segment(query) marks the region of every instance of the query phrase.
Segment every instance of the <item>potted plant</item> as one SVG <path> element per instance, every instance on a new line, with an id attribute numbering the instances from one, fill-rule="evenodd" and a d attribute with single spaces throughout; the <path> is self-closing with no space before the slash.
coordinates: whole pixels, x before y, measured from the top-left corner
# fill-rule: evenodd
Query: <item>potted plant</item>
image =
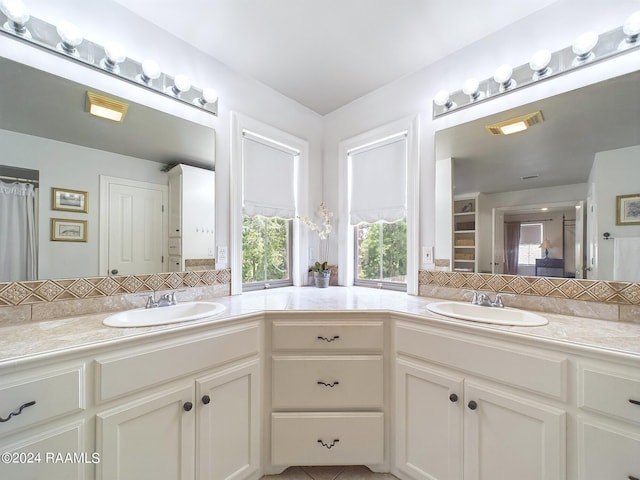
<path id="1" fill-rule="evenodd" d="M 314 222 L 308 216 L 299 216 L 298 218 L 313 231 L 317 233 L 319 238 L 320 243 L 321 257 L 324 261 L 317 261 L 309 267 L 309 272 L 313 272 L 316 287 L 321 288 L 325 288 L 329 286 L 330 276 L 330 270 L 328 260 L 329 237 L 332 230 L 332 221 L 333 213 L 328 210 L 324 202 L 321 202 L 316 214 L 320 219 L 319 223 Z"/>

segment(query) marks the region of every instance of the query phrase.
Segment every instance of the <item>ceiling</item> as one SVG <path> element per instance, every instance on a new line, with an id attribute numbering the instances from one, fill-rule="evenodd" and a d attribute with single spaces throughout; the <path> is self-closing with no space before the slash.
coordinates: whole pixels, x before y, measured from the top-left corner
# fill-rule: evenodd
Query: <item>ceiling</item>
<path id="1" fill-rule="evenodd" d="M 240 73 L 250 76 L 322 115 L 326 114 L 382 86 L 420 69 L 558 0 L 481 0 L 252 0 L 180 0 L 178 13 L 175 1 L 161 0 L 114 0 L 126 8 L 206 53 Z M 455 6 L 455 21 L 451 20 Z"/>
<path id="2" fill-rule="evenodd" d="M 596 153 L 640 144 L 640 70 L 636 72 L 595 84 L 507 111 L 437 132 L 436 137 L 436 159 L 454 158 L 454 193 L 458 195 L 477 192 L 492 193 L 583 183 L 587 182 Z M 491 136 L 485 129 L 486 125 L 537 111 L 542 111 L 544 122 L 533 126 L 526 131 L 506 136 Z M 539 174 L 539 177 L 527 180 L 520 177 Z"/>

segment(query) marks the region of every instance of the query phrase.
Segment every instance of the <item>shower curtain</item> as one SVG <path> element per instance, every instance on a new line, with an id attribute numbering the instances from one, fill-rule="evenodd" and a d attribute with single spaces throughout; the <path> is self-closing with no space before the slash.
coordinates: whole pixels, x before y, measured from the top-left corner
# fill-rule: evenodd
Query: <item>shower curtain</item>
<path id="1" fill-rule="evenodd" d="M 37 280 L 36 228 L 35 219 L 35 190 L 34 185 L 25 183 L 7 183 L 0 181 L 0 282 Z"/>

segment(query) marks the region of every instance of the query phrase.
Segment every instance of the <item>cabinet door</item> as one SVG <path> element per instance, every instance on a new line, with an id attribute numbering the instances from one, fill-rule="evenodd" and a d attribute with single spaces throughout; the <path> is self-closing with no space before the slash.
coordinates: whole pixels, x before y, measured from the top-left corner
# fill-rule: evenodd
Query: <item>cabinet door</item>
<path id="1" fill-rule="evenodd" d="M 464 474 L 465 480 L 558 480 L 565 479 L 566 415 L 564 411 L 539 403 L 485 387 L 467 383 L 465 387 Z"/>
<path id="2" fill-rule="evenodd" d="M 620 431 L 612 427 L 589 422 L 583 422 L 580 418 L 579 423 L 579 478 L 585 480 L 619 479 L 624 480 L 635 478 L 640 478 L 640 433 L 635 433 Z"/>
<path id="3" fill-rule="evenodd" d="M 35 429 L 33 435 L 16 443 L 7 445 L 0 443 L 0 450 L 3 454 L 0 464 L 0 478 L 15 480 L 48 480 L 52 479 L 79 480 L 85 478 L 85 469 L 90 468 L 90 464 L 99 462 L 100 458 L 83 448 L 83 422 L 79 422 L 59 428 L 50 430 L 42 429 Z"/>
<path id="4" fill-rule="evenodd" d="M 182 174 L 171 174 L 169 178 L 169 199 L 168 203 L 169 217 L 169 237 L 182 237 Z"/>
<path id="5" fill-rule="evenodd" d="M 408 474 L 411 478 L 429 480 L 461 480 L 462 466 L 462 415 L 463 411 L 462 378 L 455 376 L 418 364 L 398 359 L 396 370 L 396 449 L 397 468 Z"/>
<path id="6" fill-rule="evenodd" d="M 101 461 L 97 468 L 97 479 L 139 480 L 145 478 L 157 480 L 191 480 L 194 476 L 195 452 L 195 410 L 189 402 L 193 402 L 193 385 L 189 385 L 166 390 L 154 395 L 130 402 L 97 415 L 97 450 L 100 454 Z"/>
<path id="7" fill-rule="evenodd" d="M 260 396 L 259 391 L 259 362 L 255 360 L 197 380 L 196 384 L 198 415 L 198 445 L 196 462 L 199 479 L 216 480 L 234 480 L 248 477 L 259 469 Z"/>

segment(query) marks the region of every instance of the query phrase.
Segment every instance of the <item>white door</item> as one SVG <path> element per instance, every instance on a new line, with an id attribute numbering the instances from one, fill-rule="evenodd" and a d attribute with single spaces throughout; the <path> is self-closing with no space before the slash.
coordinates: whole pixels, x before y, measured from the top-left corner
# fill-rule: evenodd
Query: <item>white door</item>
<path id="1" fill-rule="evenodd" d="M 167 186 L 110 177 L 101 177 L 101 230 L 100 234 L 101 274 L 110 275 L 122 275 L 146 273 L 157 273 L 165 270 L 164 265 L 166 246 L 166 232 L 167 224 L 164 206 L 167 195 Z"/>
<path id="2" fill-rule="evenodd" d="M 257 360 L 196 380 L 196 392 L 198 416 L 197 467 L 197 478 L 211 480 L 237 480 L 252 477 L 259 469 L 260 414 L 261 404 L 259 394 L 259 366 Z"/>
<path id="3" fill-rule="evenodd" d="M 96 466 L 97 480 L 138 480 L 142 479 L 165 480 L 190 480 L 194 479 L 195 451 L 195 422 L 196 410 L 193 405 L 193 385 L 188 385 L 166 390 L 154 395 L 140 399 L 101 413 L 96 416 L 97 448 L 101 461 Z"/>
<path id="4" fill-rule="evenodd" d="M 462 417 L 464 408 L 462 394 L 462 378 L 399 359 L 396 371 L 397 392 L 396 405 L 396 439 L 397 451 L 396 458 L 397 468 L 407 474 L 409 478 L 420 480 L 460 480 L 462 476 Z"/>
<path id="5" fill-rule="evenodd" d="M 555 408 L 484 387 L 467 383 L 465 387 L 464 440 L 464 480 L 565 480 L 566 412 Z"/>
<path id="6" fill-rule="evenodd" d="M 492 259 L 492 274 L 500 274 L 504 273 L 504 211 L 493 208 L 493 234 L 492 236 L 493 240 Z"/>

